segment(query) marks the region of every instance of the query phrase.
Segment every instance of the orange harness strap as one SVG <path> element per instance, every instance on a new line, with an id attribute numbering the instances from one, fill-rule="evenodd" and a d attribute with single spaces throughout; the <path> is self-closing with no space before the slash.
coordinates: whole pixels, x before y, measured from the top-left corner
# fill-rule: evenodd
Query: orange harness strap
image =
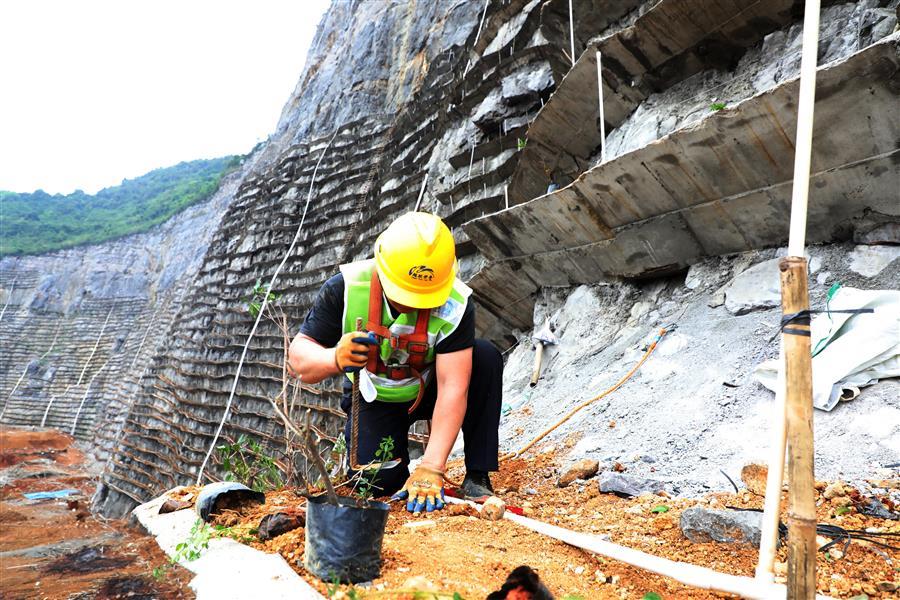
<path id="1" fill-rule="evenodd" d="M 411 414 L 419 405 L 423 396 L 425 386 L 421 371 L 425 369 L 428 346 L 428 325 L 431 309 L 418 309 L 414 332 L 410 334 L 395 334 L 382 324 L 383 304 L 383 289 L 376 269 L 373 268 L 370 284 L 367 330 L 375 334 L 378 344 L 370 348 L 367 369 L 372 374 L 385 374 L 389 379 L 398 380 L 414 376 L 419 379 L 419 389 L 416 399 L 407 412 Z M 380 343 L 386 339 L 390 340 L 391 348 L 405 350 L 408 354 L 408 364 L 386 366 L 380 358 Z"/>

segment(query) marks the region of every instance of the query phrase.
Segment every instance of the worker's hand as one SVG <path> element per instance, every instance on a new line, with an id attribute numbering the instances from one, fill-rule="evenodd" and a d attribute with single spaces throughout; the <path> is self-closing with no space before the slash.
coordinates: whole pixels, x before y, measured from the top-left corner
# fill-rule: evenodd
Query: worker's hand
<path id="1" fill-rule="evenodd" d="M 392 496 L 391 500 L 400 500 L 407 499 L 406 509 L 411 512 L 418 513 L 425 509 L 428 513 L 445 506 L 443 485 L 444 475 L 442 471 L 419 465 L 409 478 L 402 489 Z"/>
<path id="2" fill-rule="evenodd" d="M 335 348 L 335 363 L 339 370 L 343 372 L 354 373 L 362 369 L 367 364 L 369 348 L 377 343 L 375 337 L 374 333 L 367 333 L 359 331 L 345 333 L 339 341 Z"/>

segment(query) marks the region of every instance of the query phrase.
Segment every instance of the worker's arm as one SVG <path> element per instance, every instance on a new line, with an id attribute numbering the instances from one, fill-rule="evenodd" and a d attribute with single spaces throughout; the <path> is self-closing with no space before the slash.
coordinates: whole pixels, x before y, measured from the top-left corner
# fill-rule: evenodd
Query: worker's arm
<path id="1" fill-rule="evenodd" d="M 296 336 L 289 347 L 288 360 L 289 370 L 293 376 L 300 377 L 304 383 L 314 384 L 346 370 L 357 370 L 367 363 L 369 346 L 375 343 L 373 338 L 369 338 L 365 332 L 350 332 L 343 335 L 335 347 L 327 348 L 308 336 L 301 333 Z"/>
<path id="2" fill-rule="evenodd" d="M 436 356 L 437 397 L 432 419 L 431 431 L 428 444 L 423 457 L 422 464 L 440 471 L 445 469 L 447 459 L 460 430 L 466 412 L 468 391 L 472 367 L 472 347 Z"/>

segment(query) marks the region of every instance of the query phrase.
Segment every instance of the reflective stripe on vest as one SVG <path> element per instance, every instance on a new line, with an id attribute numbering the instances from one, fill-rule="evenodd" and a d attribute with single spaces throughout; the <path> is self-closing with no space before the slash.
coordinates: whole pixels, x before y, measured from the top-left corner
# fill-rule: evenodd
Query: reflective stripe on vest
<path id="1" fill-rule="evenodd" d="M 436 345 L 456 330 L 463 317 L 471 289 L 456 278 L 449 298 L 442 306 L 432 309 L 428 323 L 428 348 L 425 361 L 429 366 L 420 373 L 427 384 L 432 376 Z M 368 316 L 370 282 L 374 259 L 341 265 L 340 269 L 344 279 L 344 308 L 342 318 L 342 332 L 354 331 L 356 318 L 361 317 L 366 323 Z M 369 374 L 378 394 L 377 399 L 386 402 L 408 402 L 415 399 L 419 388 L 419 380 L 415 377 L 396 380 L 389 379 L 385 373 Z M 382 324 L 395 334 L 409 334 L 414 331 L 418 312 L 402 313 L 393 321 L 387 301 L 382 309 Z M 389 366 L 407 364 L 408 354 L 403 350 L 391 348 L 389 338 L 379 343 L 379 352 L 382 363 Z M 353 379 L 352 374 L 347 374 L 348 378 Z"/>

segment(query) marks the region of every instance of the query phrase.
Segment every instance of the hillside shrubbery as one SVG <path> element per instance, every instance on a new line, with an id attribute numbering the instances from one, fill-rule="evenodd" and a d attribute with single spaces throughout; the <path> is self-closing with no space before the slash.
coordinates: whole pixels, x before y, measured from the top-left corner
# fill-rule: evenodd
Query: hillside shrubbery
<path id="1" fill-rule="evenodd" d="M 103 189 L 93 196 L 80 191 L 65 195 L 50 195 L 41 190 L 31 193 L 19 193 L 0 191 L 0 256 L 12 254 L 35 254 L 84 244 L 97 243 L 146 230 L 165 221 L 176 213 L 191 205 L 209 198 L 216 190 L 223 175 L 238 166 L 242 157 L 230 156 L 222 158 L 184 162 L 174 166 L 155 170 L 134 179 L 124 180 L 120 185 Z"/>

